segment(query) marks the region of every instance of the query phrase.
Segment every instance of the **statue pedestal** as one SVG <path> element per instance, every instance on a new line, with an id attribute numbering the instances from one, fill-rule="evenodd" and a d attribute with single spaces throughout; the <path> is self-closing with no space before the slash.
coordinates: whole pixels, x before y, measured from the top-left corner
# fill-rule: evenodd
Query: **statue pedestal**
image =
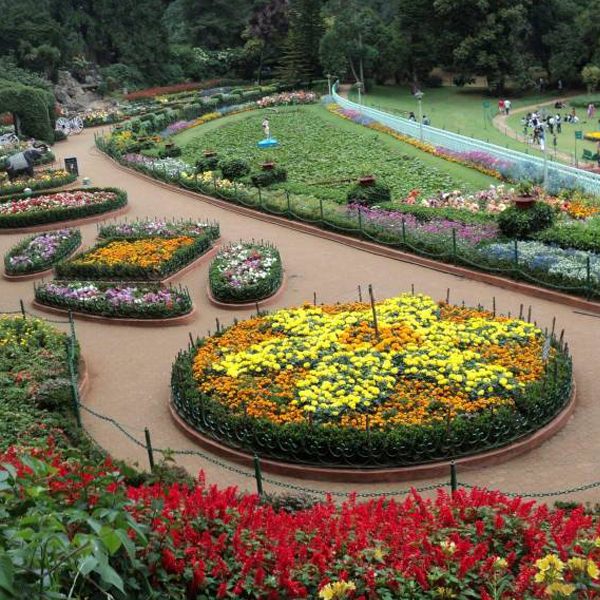
<path id="1" fill-rule="evenodd" d="M 258 148 L 271 148 L 276 147 L 280 144 L 279 143 L 276 139 L 272 138 L 268 138 L 262 140 L 257 143 Z"/>

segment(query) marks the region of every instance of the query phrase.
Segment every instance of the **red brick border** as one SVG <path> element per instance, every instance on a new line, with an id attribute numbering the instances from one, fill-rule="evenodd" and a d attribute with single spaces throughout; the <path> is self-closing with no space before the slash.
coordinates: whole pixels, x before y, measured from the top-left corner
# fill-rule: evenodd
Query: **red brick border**
<path id="1" fill-rule="evenodd" d="M 406 467 L 373 469 L 332 468 L 282 462 L 261 457 L 261 466 L 264 471 L 283 476 L 306 480 L 351 483 L 377 483 L 411 481 L 427 478 L 432 478 L 449 475 L 451 461 L 445 461 Z M 499 464 L 538 447 L 566 425 L 575 408 L 576 390 L 575 382 L 573 382 L 571 396 L 565 408 L 548 424 L 534 433 L 510 445 L 473 455 L 455 459 L 456 466 L 476 467 L 480 468 Z M 189 438 L 205 450 L 247 467 L 253 466 L 253 455 L 229 447 L 198 432 L 183 420 L 171 401 L 169 407 L 172 418 L 179 429 Z"/>
<path id="2" fill-rule="evenodd" d="M 319 228 L 313 225 L 262 212 L 258 210 L 241 206 L 232 202 L 208 196 L 152 178 L 133 169 L 125 167 L 109 156 L 97 150 L 120 169 L 138 177 L 170 190 L 208 203 L 223 209 L 246 216 L 333 241 L 388 258 L 422 266 L 433 270 L 490 284 L 502 288 L 550 301 L 600 314 L 600 303 L 587 300 L 549 289 L 446 263 L 440 262 L 413 254 Z"/>

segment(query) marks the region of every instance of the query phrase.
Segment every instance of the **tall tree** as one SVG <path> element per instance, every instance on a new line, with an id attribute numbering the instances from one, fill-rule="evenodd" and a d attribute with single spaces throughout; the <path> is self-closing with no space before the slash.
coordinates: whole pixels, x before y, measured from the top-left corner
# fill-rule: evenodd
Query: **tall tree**
<path id="1" fill-rule="evenodd" d="M 322 13 L 323 0 L 291 0 L 289 11 L 289 28 L 285 51 L 282 58 L 281 75 L 284 80 L 291 82 L 298 82 L 312 79 L 321 73 L 319 57 L 319 50 L 320 42 L 324 32 L 324 23 Z"/>

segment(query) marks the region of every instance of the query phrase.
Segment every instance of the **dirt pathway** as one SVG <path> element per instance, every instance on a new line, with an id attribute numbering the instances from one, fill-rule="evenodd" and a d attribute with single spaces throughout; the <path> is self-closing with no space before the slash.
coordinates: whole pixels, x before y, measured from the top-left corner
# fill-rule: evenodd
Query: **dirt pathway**
<path id="1" fill-rule="evenodd" d="M 535 299 L 517 293 L 364 252 L 345 245 L 237 214 L 158 186 L 133 174 L 115 169 L 110 161 L 93 148 L 93 132 L 86 132 L 56 147 L 61 161 L 66 156 L 78 156 L 81 175 L 90 177 L 94 186 L 115 186 L 128 191 L 131 207 L 128 219 L 151 216 L 183 218 L 214 218 L 220 223 L 224 241 L 254 238 L 269 240 L 280 249 L 288 279 L 287 287 L 276 303 L 280 308 L 312 299 L 315 290 L 319 301 L 330 302 L 355 299 L 358 284 L 372 283 L 379 299 L 415 288 L 438 299 L 445 298 L 446 288 L 451 288 L 451 301 L 490 306 L 495 295 L 499 312 L 518 312 L 520 304 L 533 305 L 533 318 L 543 326 L 548 326 L 556 315 L 558 329 L 564 328 L 574 356 L 579 404 L 572 419 L 564 429 L 538 449 L 504 464 L 470 472 L 459 472 L 460 481 L 508 491 L 523 492 L 569 488 L 600 479 L 598 460 L 600 453 L 600 406 L 596 374 L 598 319 L 561 305 Z M 77 321 L 76 326 L 83 353 L 87 360 L 91 377 L 91 387 L 84 402 L 93 409 L 118 421 L 139 440 L 143 440 L 143 427 L 149 427 L 155 447 L 192 450 L 193 446 L 173 424 L 168 411 L 170 368 L 178 350 L 186 346 L 188 335 L 205 335 L 209 329 L 214 330 L 216 316 L 223 323 L 248 316 L 249 311 L 228 312 L 215 309 L 208 302 L 205 293 L 208 263 L 204 263 L 181 278 L 181 284 L 188 286 L 197 309 L 195 321 L 189 325 L 164 328 L 136 328 Z M 99 443 L 117 457 L 146 466 L 147 453 L 110 424 L 84 413 L 85 426 Z M 203 468 L 209 481 L 223 486 L 234 484 L 245 490 L 254 490 L 253 479 L 193 456 L 179 456 L 176 461 L 194 474 Z M 0 310 L 15 310 L 21 297 L 28 305 L 32 298 L 32 283 L 17 283 L 0 280 Z M 277 479 L 322 490 L 374 492 L 406 489 L 410 484 L 349 485 Z M 3 254 L 24 235 L 0 235 L 0 250 Z M 565 498 L 598 501 L 600 495 L 593 489 Z M 96 232 L 96 224 L 82 227 L 84 243 L 92 243 Z M 267 491 L 282 490 L 267 483 Z M 431 482 L 426 480 L 413 483 L 423 486 Z"/>

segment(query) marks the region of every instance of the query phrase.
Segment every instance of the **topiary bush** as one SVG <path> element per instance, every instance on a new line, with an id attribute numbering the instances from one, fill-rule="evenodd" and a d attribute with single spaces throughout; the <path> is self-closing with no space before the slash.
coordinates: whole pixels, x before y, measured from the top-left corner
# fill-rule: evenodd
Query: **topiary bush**
<path id="1" fill-rule="evenodd" d="M 252 184 L 257 187 L 267 187 L 276 183 L 287 181 L 287 170 L 283 167 L 277 166 L 269 170 L 263 170 L 252 175 L 251 178 Z"/>
<path id="2" fill-rule="evenodd" d="M 530 208 L 525 210 L 512 206 L 503 211 L 498 218 L 498 225 L 501 233 L 507 237 L 514 238 L 526 238 L 537 232 L 541 231 L 552 226 L 555 220 L 555 210 L 549 205 L 543 202 L 537 202 Z"/>
<path id="3" fill-rule="evenodd" d="M 233 180 L 240 179 L 250 173 L 250 165 L 246 160 L 238 158 L 227 158 L 220 161 L 218 165 L 225 179 Z"/>
<path id="4" fill-rule="evenodd" d="M 383 183 L 375 181 L 372 185 L 367 186 L 363 186 L 359 184 L 354 185 L 347 193 L 347 203 L 362 204 L 360 205 L 369 206 L 390 201 L 391 199 L 391 189 Z"/>
<path id="5" fill-rule="evenodd" d="M 213 171 L 218 168 L 220 158 L 216 155 L 214 156 L 205 156 L 200 159 L 196 162 L 196 172 L 200 173 L 208 171 Z"/>

